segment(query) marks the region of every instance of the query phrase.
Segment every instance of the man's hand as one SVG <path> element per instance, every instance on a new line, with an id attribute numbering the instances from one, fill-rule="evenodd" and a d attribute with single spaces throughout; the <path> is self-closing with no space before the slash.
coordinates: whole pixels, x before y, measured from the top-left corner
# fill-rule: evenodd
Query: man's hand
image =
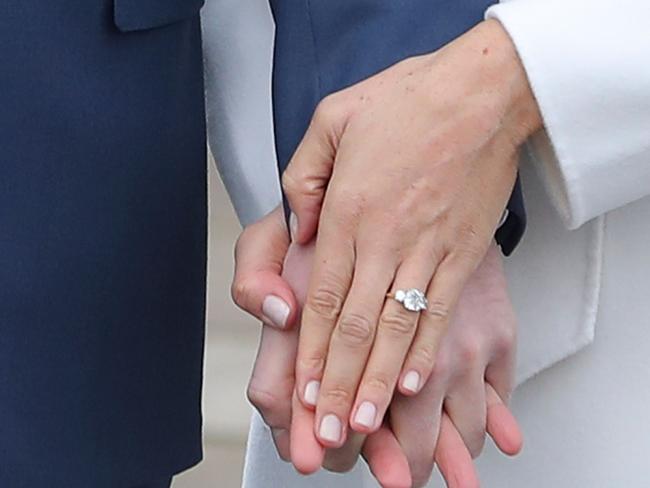
<path id="1" fill-rule="evenodd" d="M 303 313 L 296 376 L 300 401 L 316 410 L 317 434 L 324 446 L 337 447 L 345 441 L 349 425 L 357 432 L 370 433 L 379 428 L 396 386 L 403 395 L 413 395 L 421 389 L 436 364 L 437 352 L 462 289 L 486 254 L 516 178 L 518 147 L 542 122 L 524 71 L 508 36 L 496 21 L 486 21 L 435 53 L 406 60 L 323 101 L 282 179 L 294 216 L 293 233 L 296 243 L 306 243 L 318 231 L 314 268 Z M 428 310 L 418 314 L 386 296 L 411 287 L 424 291 L 428 299 Z"/>

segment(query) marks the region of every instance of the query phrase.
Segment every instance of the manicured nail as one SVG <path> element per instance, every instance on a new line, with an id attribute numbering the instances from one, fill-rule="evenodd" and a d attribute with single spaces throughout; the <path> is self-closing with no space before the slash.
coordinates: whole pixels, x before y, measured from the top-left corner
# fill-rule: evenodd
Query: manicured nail
<path id="1" fill-rule="evenodd" d="M 315 380 L 311 380 L 313 381 L 308 382 L 305 388 L 304 393 L 304 401 L 308 404 L 312 406 L 316 406 L 318 398 L 320 386 L 320 382 Z"/>
<path id="2" fill-rule="evenodd" d="M 320 437 L 326 441 L 335 442 L 339 442 L 341 437 L 341 432 L 342 428 L 341 423 L 337 416 L 333 414 L 329 414 L 324 416 L 321 422 L 319 433 Z"/>
<path id="3" fill-rule="evenodd" d="M 420 376 L 418 372 L 414 371 L 409 371 L 405 376 L 402 383 L 403 388 L 410 391 L 415 393 L 419 391 L 420 385 Z"/>
<path id="4" fill-rule="evenodd" d="M 366 427 L 370 428 L 374 427 L 376 414 L 376 408 L 374 404 L 365 400 L 358 408 L 354 419 L 355 423 Z"/>
<path id="5" fill-rule="evenodd" d="M 269 295 L 263 300 L 262 311 L 264 316 L 269 319 L 271 325 L 280 328 L 284 328 L 288 317 L 290 313 L 290 307 L 285 301 L 278 297 L 273 295 Z"/>
<path id="6" fill-rule="evenodd" d="M 294 242 L 297 235 L 298 229 L 298 220 L 296 214 L 292 212 L 290 215 L 289 224 L 291 238 Z"/>

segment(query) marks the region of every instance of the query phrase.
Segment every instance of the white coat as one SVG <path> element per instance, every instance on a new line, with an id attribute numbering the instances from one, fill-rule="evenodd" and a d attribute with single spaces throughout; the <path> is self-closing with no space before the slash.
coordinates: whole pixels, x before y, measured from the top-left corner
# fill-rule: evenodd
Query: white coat
<path id="1" fill-rule="evenodd" d="M 604 0 L 514 0 L 491 7 L 485 15 L 499 19 L 511 36 L 524 65 L 545 122 L 545 130 L 530 139 L 520 165 L 529 222 L 526 236 L 514 255 L 506 260 L 506 270 L 519 322 L 518 387 L 511 407 L 522 424 L 526 441 L 524 452 L 514 460 L 504 459 L 490 445 L 478 463 L 484 487 L 582 487 L 645 486 L 650 467 L 645 458 L 650 445 L 650 426 L 645 411 L 650 402 L 650 113 L 650 3 L 645 0 L 621 0 L 614 4 Z M 203 16 L 210 140 L 223 179 L 242 223 L 249 223 L 274 207 L 280 198 L 272 139 L 270 84 L 273 26 L 266 0 L 208 0 Z M 248 488 L 341 487 L 376 486 L 361 464 L 344 477 L 323 473 L 311 478 L 302 478 L 276 457 L 269 433 L 256 415 L 252 422 L 244 484 Z"/>

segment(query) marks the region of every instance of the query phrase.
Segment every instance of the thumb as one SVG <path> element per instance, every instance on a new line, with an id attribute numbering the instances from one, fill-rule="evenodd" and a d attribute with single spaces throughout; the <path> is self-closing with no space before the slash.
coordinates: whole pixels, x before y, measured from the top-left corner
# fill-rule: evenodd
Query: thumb
<path id="1" fill-rule="evenodd" d="M 285 171 L 282 178 L 283 190 L 292 211 L 290 220 L 291 234 L 293 241 L 299 244 L 306 244 L 315 235 L 327 186 L 332 174 L 338 141 L 344 125 L 344 113 L 341 109 L 336 95 L 330 95 L 320 103 L 304 136 Z"/>
<path id="2" fill-rule="evenodd" d="M 295 296 L 289 284 L 281 277 L 283 262 L 289 246 L 289 239 L 280 206 L 257 222 L 247 227 L 239 237 L 235 250 L 235 274 L 231 290 L 234 302 L 242 309 L 267 324 L 283 329 L 291 327 L 296 322 L 297 312 L 297 305 Z"/>

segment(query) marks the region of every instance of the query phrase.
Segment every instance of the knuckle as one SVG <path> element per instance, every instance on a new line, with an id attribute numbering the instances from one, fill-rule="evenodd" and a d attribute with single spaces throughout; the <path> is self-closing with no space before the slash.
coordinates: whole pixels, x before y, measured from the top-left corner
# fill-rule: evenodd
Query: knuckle
<path id="1" fill-rule="evenodd" d="M 310 310 L 319 317 L 326 319 L 335 319 L 340 313 L 344 299 L 343 287 L 340 282 L 333 278 L 329 278 L 324 280 L 308 298 L 306 304 L 306 308 Z"/>
<path id="2" fill-rule="evenodd" d="M 323 371 L 325 364 L 325 359 L 321 356 L 310 356 L 308 357 L 299 357 L 296 368 L 298 372 L 303 372 L 311 374 L 317 374 Z"/>
<path id="3" fill-rule="evenodd" d="M 371 321 L 363 314 L 350 313 L 342 316 L 338 324 L 336 331 L 338 338 L 344 343 L 357 346 L 360 345 L 366 345 L 370 343 L 374 336 L 374 327 Z"/>
<path id="4" fill-rule="evenodd" d="M 337 408 L 344 407 L 350 405 L 352 400 L 352 395 L 351 391 L 343 386 L 340 385 L 327 388 L 323 391 L 323 389 L 320 393 L 320 397 L 332 407 Z"/>
<path id="5" fill-rule="evenodd" d="M 458 234 L 460 238 L 460 242 L 467 243 L 471 243 L 475 242 L 480 239 L 480 234 L 477 227 L 471 222 L 465 222 L 459 225 Z"/>
<path id="6" fill-rule="evenodd" d="M 415 346 L 411 354 L 413 360 L 419 365 L 423 367 L 429 368 L 436 363 L 436 349 L 434 345 L 430 344 L 421 344 L 416 346 Z"/>
<path id="7" fill-rule="evenodd" d="M 508 353 L 513 350 L 516 346 L 516 332 L 512 329 L 506 329 L 501 332 L 496 339 L 495 347 L 497 355 L 503 355 Z"/>
<path id="8" fill-rule="evenodd" d="M 393 382 L 388 379 L 384 374 L 378 372 L 374 372 L 368 379 L 364 381 L 364 387 L 371 389 L 380 393 L 386 394 L 390 394 L 393 389 Z"/>
<path id="9" fill-rule="evenodd" d="M 401 310 L 397 312 L 387 312 L 382 315 L 380 322 L 380 328 L 385 331 L 397 336 L 407 336 L 413 333 L 417 324 L 417 316 L 409 312 Z"/>
<path id="10" fill-rule="evenodd" d="M 260 413 L 265 420 L 269 419 L 276 412 L 282 407 L 282 403 L 276 395 L 264 389 L 258 387 L 251 384 L 247 389 L 247 397 L 249 401 Z"/>
<path id="11" fill-rule="evenodd" d="M 465 368 L 468 369 L 478 361 L 481 355 L 481 346 L 479 342 L 476 338 L 471 337 L 467 337 L 462 340 L 459 345 L 458 356 L 461 365 L 465 365 Z"/>
<path id="12" fill-rule="evenodd" d="M 456 258 L 462 262 L 471 264 L 475 268 L 483 259 L 487 250 L 487 246 L 480 245 L 476 236 L 472 236 L 473 241 L 466 237 L 462 237 L 460 238 L 463 243 L 460 247 L 455 250 L 454 254 Z"/>
<path id="13" fill-rule="evenodd" d="M 338 101 L 338 99 L 335 94 L 331 94 L 322 99 L 322 100 L 316 107 L 313 118 L 314 122 L 318 124 L 330 125 L 339 119 L 340 107 Z"/>
<path id="14" fill-rule="evenodd" d="M 300 187 L 298 180 L 293 173 L 292 166 L 289 166 L 284 172 L 281 179 L 282 187 L 285 193 L 289 195 L 292 195 L 298 192 Z"/>
<path id="15" fill-rule="evenodd" d="M 437 321 L 442 322 L 446 324 L 449 320 L 451 313 L 451 308 L 449 304 L 446 300 L 436 299 L 429 301 L 426 312 L 427 312 L 428 316 L 432 318 Z"/>
<path id="16" fill-rule="evenodd" d="M 251 284 L 245 279 L 235 279 L 232 284 L 231 289 L 231 296 L 236 305 L 243 309 L 246 306 L 250 292 Z"/>

